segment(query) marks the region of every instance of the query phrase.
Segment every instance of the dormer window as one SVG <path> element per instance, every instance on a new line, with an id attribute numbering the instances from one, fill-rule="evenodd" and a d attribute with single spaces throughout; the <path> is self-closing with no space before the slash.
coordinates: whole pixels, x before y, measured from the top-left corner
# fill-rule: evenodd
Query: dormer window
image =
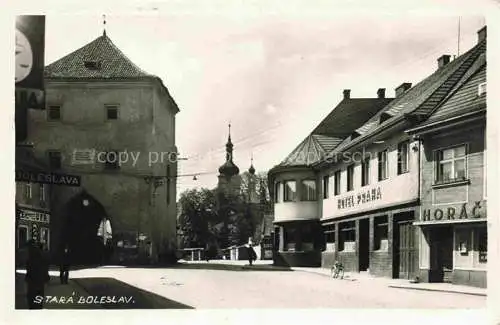
<path id="1" fill-rule="evenodd" d="M 484 82 L 478 85 L 478 96 L 480 96 L 486 93 L 487 91 L 487 86 L 486 82 Z"/>
<path id="2" fill-rule="evenodd" d="M 381 124 L 387 120 L 392 117 L 390 114 L 384 112 L 380 115 L 379 122 Z"/>
<path id="3" fill-rule="evenodd" d="M 351 135 L 351 140 L 352 140 L 360 136 L 360 134 L 358 132 L 354 131 Z"/>
<path id="4" fill-rule="evenodd" d="M 101 61 L 92 61 L 88 60 L 90 61 L 84 61 L 84 67 L 90 70 L 97 70 L 101 69 Z"/>

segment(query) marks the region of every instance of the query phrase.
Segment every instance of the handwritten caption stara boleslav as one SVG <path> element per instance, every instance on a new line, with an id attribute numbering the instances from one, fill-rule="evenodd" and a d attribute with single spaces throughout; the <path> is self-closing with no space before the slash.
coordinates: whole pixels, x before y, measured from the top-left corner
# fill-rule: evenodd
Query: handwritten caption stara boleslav
<path id="1" fill-rule="evenodd" d="M 74 294 L 70 296 L 35 296 L 35 303 L 58 304 L 85 304 L 89 305 L 94 304 L 131 304 L 136 303 L 132 296 L 77 296 Z"/>

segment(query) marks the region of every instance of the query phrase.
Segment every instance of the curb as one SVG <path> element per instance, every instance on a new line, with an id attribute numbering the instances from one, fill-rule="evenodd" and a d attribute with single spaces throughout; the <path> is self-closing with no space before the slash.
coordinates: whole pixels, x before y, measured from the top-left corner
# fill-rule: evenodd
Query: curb
<path id="1" fill-rule="evenodd" d="M 416 287 L 404 286 L 392 285 L 390 285 L 387 287 L 399 289 L 403 289 L 418 290 L 423 291 L 442 292 L 447 293 L 462 294 L 467 295 L 480 296 L 487 297 L 487 293 L 481 293 L 467 292 L 455 290 L 446 290 L 429 288 L 419 287 L 421 288 Z"/>

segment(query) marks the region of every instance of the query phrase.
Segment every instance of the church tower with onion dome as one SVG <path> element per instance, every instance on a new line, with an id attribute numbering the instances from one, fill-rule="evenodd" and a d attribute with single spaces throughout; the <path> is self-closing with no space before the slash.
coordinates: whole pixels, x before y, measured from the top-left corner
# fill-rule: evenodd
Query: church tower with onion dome
<path id="1" fill-rule="evenodd" d="M 222 192 L 227 196 L 235 196 L 239 195 L 240 191 L 241 182 L 241 178 L 239 174 L 239 169 L 233 160 L 233 150 L 234 146 L 231 140 L 231 125 L 229 124 L 228 140 L 226 144 L 226 160 L 223 165 L 219 166 L 218 186 L 218 190 Z"/>

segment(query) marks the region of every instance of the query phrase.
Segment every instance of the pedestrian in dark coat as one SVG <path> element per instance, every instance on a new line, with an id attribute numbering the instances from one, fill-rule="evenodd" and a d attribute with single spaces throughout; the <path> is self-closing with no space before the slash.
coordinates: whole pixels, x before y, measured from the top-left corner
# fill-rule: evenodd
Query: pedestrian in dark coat
<path id="1" fill-rule="evenodd" d="M 26 269 L 27 271 L 25 280 L 27 285 L 27 300 L 29 309 L 42 309 L 43 307 L 44 293 L 45 285 L 50 279 L 48 267 L 48 261 L 44 253 L 40 244 L 32 240 L 30 241 Z"/>
<path id="2" fill-rule="evenodd" d="M 251 238 L 249 238 L 249 240 L 246 246 L 247 250 L 248 260 L 250 265 L 253 265 L 253 261 L 255 261 L 257 257 L 255 250 L 253 248 L 253 243 Z"/>
<path id="3" fill-rule="evenodd" d="M 70 258 L 69 249 L 65 248 L 62 253 L 59 267 L 60 271 L 60 280 L 61 284 L 68 284 L 69 273 L 70 267 Z"/>

